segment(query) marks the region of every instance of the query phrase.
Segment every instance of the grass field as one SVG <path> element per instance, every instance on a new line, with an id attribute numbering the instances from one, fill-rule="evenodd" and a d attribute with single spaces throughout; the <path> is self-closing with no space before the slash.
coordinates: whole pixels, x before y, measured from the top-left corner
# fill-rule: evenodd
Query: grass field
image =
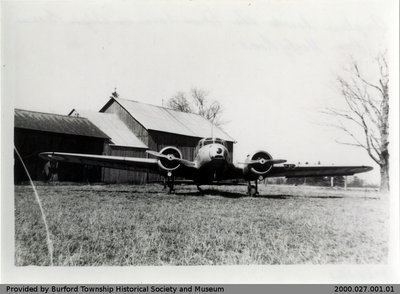
<path id="1" fill-rule="evenodd" d="M 224 265 L 267 264 L 371 264 L 386 263 L 388 254 L 388 199 L 372 191 L 358 190 L 334 190 L 326 188 L 261 185 L 259 197 L 245 197 L 246 186 L 216 187 L 200 195 L 194 186 L 177 186 L 177 194 L 169 195 L 163 193 L 159 185 L 130 186 L 118 185 L 95 185 L 91 186 L 73 185 L 37 186 L 45 212 L 52 240 L 54 265 L 65 266 L 136 265 Z M 15 186 L 15 264 L 20 266 L 29 265 L 48 266 L 50 261 L 46 243 L 46 233 L 31 186 Z"/>

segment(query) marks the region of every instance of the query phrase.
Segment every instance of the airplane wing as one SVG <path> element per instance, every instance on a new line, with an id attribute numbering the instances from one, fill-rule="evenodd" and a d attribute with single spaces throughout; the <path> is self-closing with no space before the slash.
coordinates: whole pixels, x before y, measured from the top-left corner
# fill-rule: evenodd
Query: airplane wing
<path id="1" fill-rule="evenodd" d="M 336 176 L 342 176 L 353 175 L 357 173 L 367 172 L 373 169 L 372 167 L 368 166 L 297 166 L 286 165 L 282 166 L 273 166 L 269 173 L 268 173 L 266 177 L 285 177 L 289 178 L 298 177 L 313 177 Z"/>
<path id="2" fill-rule="evenodd" d="M 158 159 L 156 159 L 115 156 L 114 156 L 83 154 L 72 153 L 50 152 L 44 152 L 39 154 L 40 157 L 46 160 L 73 163 L 83 164 L 97 166 L 120 169 L 138 171 L 159 171 Z"/>
<path id="3" fill-rule="evenodd" d="M 342 176 L 353 175 L 359 173 L 366 172 L 372 170 L 373 168 L 369 166 L 297 166 L 288 164 L 286 165 L 274 165 L 269 172 L 262 176 L 263 178 L 274 177 L 284 177 L 288 178 L 301 177 L 313 177 L 336 176 Z M 226 179 L 249 179 L 253 180 L 257 179 L 261 175 L 245 175 L 245 166 L 232 165 L 226 175 Z"/>

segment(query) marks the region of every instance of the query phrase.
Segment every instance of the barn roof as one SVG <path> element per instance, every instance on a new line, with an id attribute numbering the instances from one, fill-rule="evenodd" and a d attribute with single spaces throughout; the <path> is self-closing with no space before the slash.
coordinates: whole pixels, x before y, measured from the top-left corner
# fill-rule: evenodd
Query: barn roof
<path id="1" fill-rule="evenodd" d="M 102 131 L 109 136 L 111 140 L 114 145 L 147 149 L 149 147 L 146 145 L 130 131 L 128 127 L 119 119 L 117 115 L 108 113 L 104 113 L 89 111 L 79 110 L 73 109 L 69 115 L 84 117 L 88 119 Z"/>
<path id="2" fill-rule="evenodd" d="M 86 118 L 81 118 L 62 115 L 31 111 L 19 109 L 15 109 L 14 120 L 14 127 L 17 128 L 26 129 L 49 132 L 65 134 L 109 139 L 109 137 L 105 134 Z"/>
<path id="3" fill-rule="evenodd" d="M 112 103 L 116 102 L 121 106 L 146 129 L 183 135 L 202 138 L 205 137 L 210 137 L 212 131 L 214 137 L 218 137 L 227 141 L 235 142 L 236 141 L 218 127 L 214 126 L 206 119 L 198 114 L 188 113 L 177 111 L 167 108 L 125 99 L 117 98 L 111 98 L 105 106 L 99 111 L 104 112 Z"/>

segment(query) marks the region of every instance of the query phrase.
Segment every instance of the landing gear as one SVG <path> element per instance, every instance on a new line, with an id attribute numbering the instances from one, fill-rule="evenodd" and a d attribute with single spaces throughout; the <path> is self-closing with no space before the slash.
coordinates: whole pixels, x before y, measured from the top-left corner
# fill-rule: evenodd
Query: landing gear
<path id="1" fill-rule="evenodd" d="M 255 196 L 259 194 L 258 191 L 258 184 L 257 179 L 254 183 L 254 185 L 251 184 L 251 181 L 248 181 L 248 195 L 251 196 Z"/>
<path id="2" fill-rule="evenodd" d="M 172 174 L 173 173 L 168 172 L 166 179 L 166 181 L 164 183 L 164 187 L 167 187 L 168 189 L 168 194 L 170 194 L 174 192 L 174 178 Z"/>
<path id="3" fill-rule="evenodd" d="M 203 191 L 200 187 L 200 185 L 196 185 L 199 192 L 202 193 Z"/>

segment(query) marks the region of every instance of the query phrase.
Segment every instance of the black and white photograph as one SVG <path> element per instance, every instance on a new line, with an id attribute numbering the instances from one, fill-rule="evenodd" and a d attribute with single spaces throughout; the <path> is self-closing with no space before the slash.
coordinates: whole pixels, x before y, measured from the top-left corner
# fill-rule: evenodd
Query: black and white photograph
<path id="1" fill-rule="evenodd" d="M 357 0 L 180 1 L 68 1 L 2 1 L 2 255 L 2 277 L 9 282 L 108 282 L 176 282 L 271 283 L 388 282 L 399 281 L 399 174 L 398 1 Z"/>

